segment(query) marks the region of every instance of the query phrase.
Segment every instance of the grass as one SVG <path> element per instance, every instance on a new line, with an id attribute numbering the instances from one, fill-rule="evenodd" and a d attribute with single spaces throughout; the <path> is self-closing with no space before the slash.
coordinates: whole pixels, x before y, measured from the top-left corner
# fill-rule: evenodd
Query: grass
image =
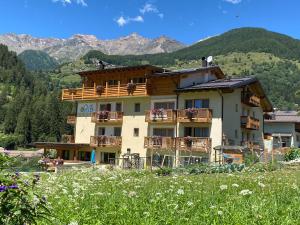
<path id="1" fill-rule="evenodd" d="M 166 176 L 159 176 L 143 171 L 139 172 L 115 171 L 104 173 L 98 170 L 82 169 L 81 170 L 65 172 L 61 174 L 47 174 L 43 177 L 39 188 L 40 192 L 46 195 L 53 212 L 52 224 L 83 224 L 87 225 L 110 224 L 299 224 L 300 218 L 299 210 L 300 206 L 300 170 L 281 170 L 272 172 L 258 173 L 247 172 L 228 174 L 210 174 L 192 175 L 186 174 Z M 39 224 L 50 224 L 41 220 Z"/>

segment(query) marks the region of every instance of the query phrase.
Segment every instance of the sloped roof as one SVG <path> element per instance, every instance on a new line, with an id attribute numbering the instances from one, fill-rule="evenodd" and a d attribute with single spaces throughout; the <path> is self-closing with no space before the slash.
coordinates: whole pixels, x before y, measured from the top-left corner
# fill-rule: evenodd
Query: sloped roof
<path id="1" fill-rule="evenodd" d="M 164 70 L 164 71 L 151 74 L 150 77 L 166 77 L 182 75 L 187 74 L 195 73 L 200 72 L 211 71 L 220 79 L 224 78 L 225 76 L 223 72 L 220 68 L 219 66 L 208 66 L 206 67 L 194 68 L 177 70 L 169 71 Z"/>
<path id="2" fill-rule="evenodd" d="M 187 87 L 182 88 L 178 88 L 177 91 L 199 90 L 208 89 L 213 89 L 232 88 L 237 88 L 259 81 L 255 78 L 251 77 L 246 77 L 248 78 L 241 78 L 225 79 L 221 79 L 210 81 L 206 83 L 203 83 L 194 85 Z"/>
<path id="3" fill-rule="evenodd" d="M 300 123 L 300 116 L 299 116 L 297 111 L 277 111 L 268 114 L 271 116 L 271 119 L 265 119 L 264 121 L 268 123 L 269 122 L 287 122 L 296 123 Z"/>

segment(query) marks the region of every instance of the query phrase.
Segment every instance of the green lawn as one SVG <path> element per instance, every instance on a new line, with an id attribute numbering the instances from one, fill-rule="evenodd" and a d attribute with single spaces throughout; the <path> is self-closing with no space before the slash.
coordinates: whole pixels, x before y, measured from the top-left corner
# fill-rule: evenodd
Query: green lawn
<path id="1" fill-rule="evenodd" d="M 43 176 L 38 190 L 45 194 L 53 212 L 53 224 L 82 224 L 86 225 L 109 224 L 213 224 L 300 224 L 300 170 L 281 170 L 272 172 L 258 173 L 247 172 L 228 174 L 206 174 L 194 175 L 184 174 L 159 177 L 148 172 L 137 172 L 113 171 L 106 173 L 102 173 L 98 170 L 85 169 L 69 172 L 65 172 L 60 175 L 50 174 Z M 41 222 L 38 224 L 49 224 L 49 222 Z"/>

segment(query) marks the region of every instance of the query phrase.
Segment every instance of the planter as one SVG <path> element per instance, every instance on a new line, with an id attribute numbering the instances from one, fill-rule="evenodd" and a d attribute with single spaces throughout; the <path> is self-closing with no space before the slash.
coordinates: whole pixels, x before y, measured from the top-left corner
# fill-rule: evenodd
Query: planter
<path id="1" fill-rule="evenodd" d="M 128 83 L 127 86 L 127 90 L 128 94 L 133 94 L 133 93 L 136 89 L 136 84 L 134 83 Z"/>
<path id="2" fill-rule="evenodd" d="M 190 108 L 186 110 L 186 114 L 187 118 L 191 120 L 195 117 L 196 111 L 195 109 L 191 108 Z"/>
<path id="3" fill-rule="evenodd" d="M 191 137 L 189 136 L 188 136 L 184 138 L 184 142 L 187 147 L 192 147 L 192 143 L 193 141 Z"/>
<path id="4" fill-rule="evenodd" d="M 98 85 L 97 87 L 96 85 L 96 91 L 98 95 L 101 95 L 104 91 L 104 87 L 102 85 Z"/>

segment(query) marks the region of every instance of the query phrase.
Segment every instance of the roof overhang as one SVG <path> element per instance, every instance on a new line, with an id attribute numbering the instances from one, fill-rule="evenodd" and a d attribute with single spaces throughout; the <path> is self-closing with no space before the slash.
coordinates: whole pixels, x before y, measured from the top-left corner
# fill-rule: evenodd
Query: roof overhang
<path id="1" fill-rule="evenodd" d="M 89 144 L 79 143 L 68 143 L 50 142 L 38 142 L 34 143 L 34 146 L 38 148 L 52 149 L 63 150 L 78 150 L 82 148 L 90 147 L 90 145 Z"/>

